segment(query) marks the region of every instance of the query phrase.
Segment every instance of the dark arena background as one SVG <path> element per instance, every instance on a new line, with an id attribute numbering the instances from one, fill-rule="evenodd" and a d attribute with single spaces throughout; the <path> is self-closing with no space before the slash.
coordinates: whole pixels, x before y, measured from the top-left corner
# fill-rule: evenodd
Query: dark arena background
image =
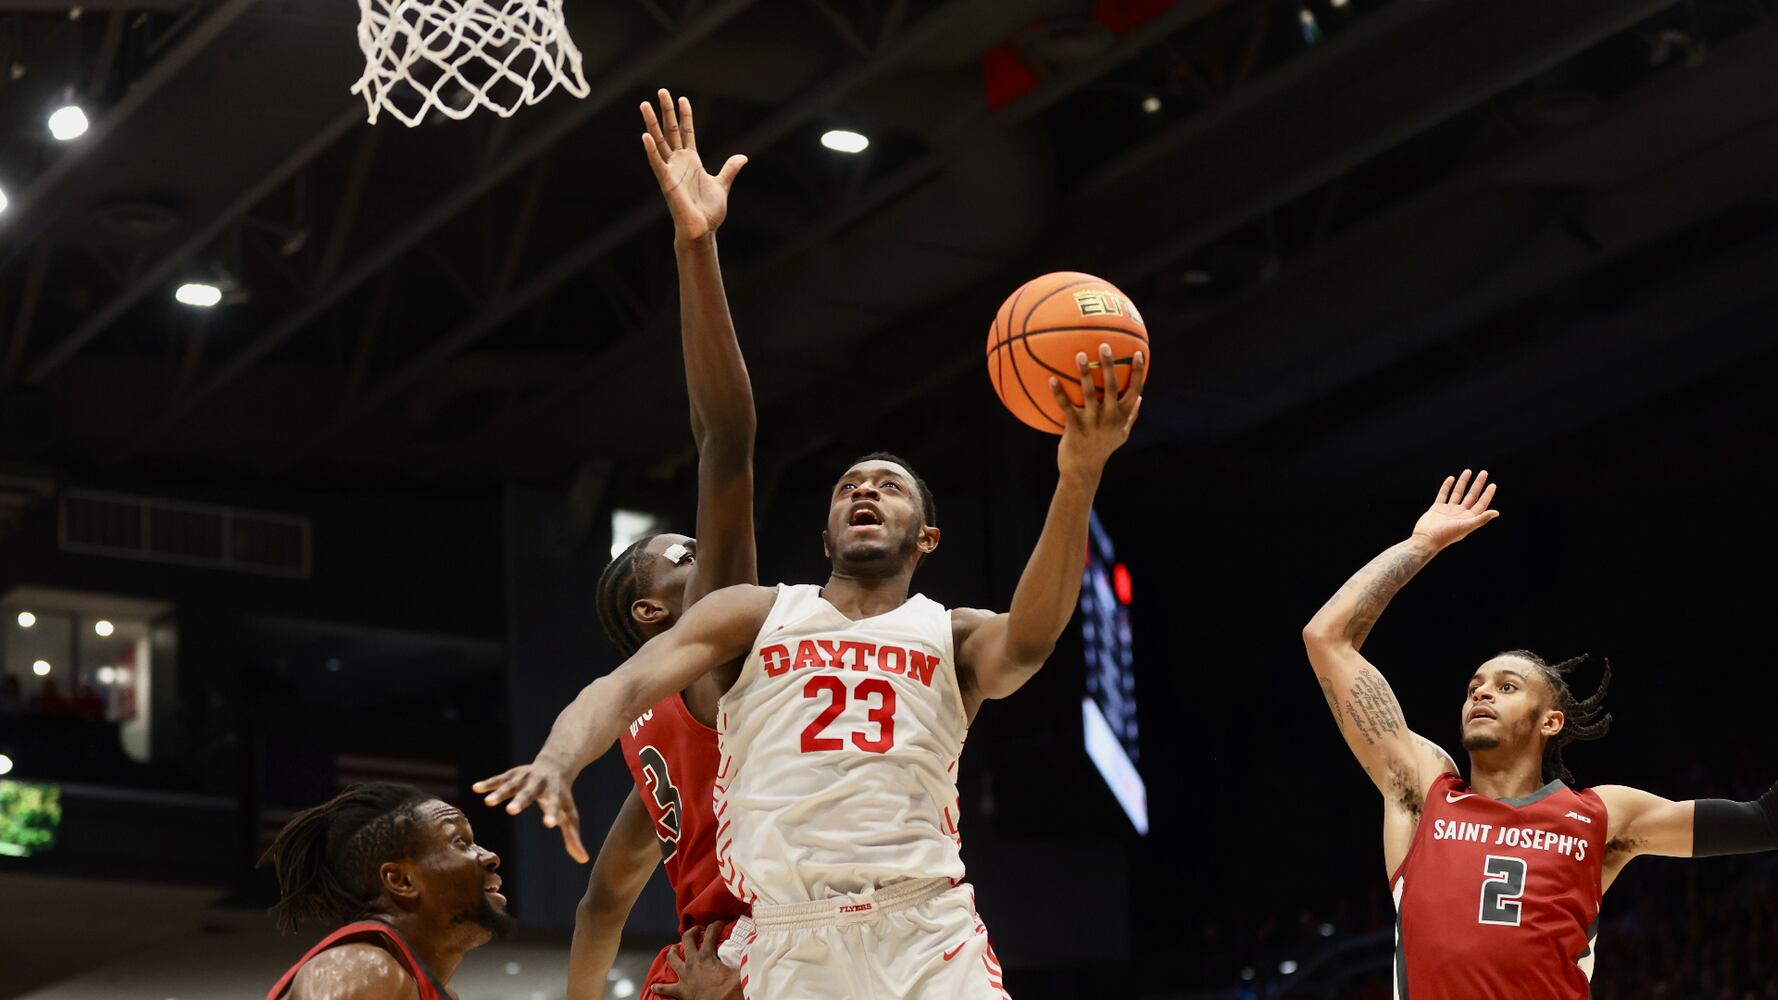
<path id="1" fill-rule="evenodd" d="M 569 0 L 588 96 L 559 91 L 513 114 L 366 123 L 356 11 L 342 0 L 0 0 L 0 470 L 0 996 L 64 1000 L 259 997 L 317 936 L 280 936 L 265 915 L 278 887 L 256 860 L 289 817 L 359 780 L 406 780 L 465 808 L 481 842 L 499 852 L 518 932 L 468 955 L 451 986 L 463 1000 L 560 1000 L 585 873 L 537 818 L 485 808 L 468 785 L 531 757 L 561 705 L 619 661 L 598 625 L 593 586 L 614 551 L 649 530 L 691 531 L 697 469 L 681 357 L 672 226 L 638 142 L 637 105 L 664 85 L 695 100 L 705 164 L 744 152 L 720 254 L 759 415 L 755 460 L 761 582 L 825 580 L 819 531 L 835 475 L 877 448 L 907 456 L 936 493 L 943 543 L 913 583 L 945 606 L 1006 608 L 1056 482 L 1056 442 L 1002 409 L 983 370 L 983 339 L 1002 299 L 1029 277 L 1062 269 L 1103 275 L 1140 304 L 1155 358 L 1140 418 L 1097 494 L 1096 599 L 1026 689 L 982 708 L 960 769 L 963 855 L 1014 997 L 1389 998 L 1394 929 L 1376 793 L 1342 743 L 1303 651 L 1303 625 L 1351 573 L 1411 530 L 1446 473 L 1489 468 L 1502 518 L 1425 569 L 1390 607 L 1364 650 L 1397 691 L 1410 725 L 1455 754 L 1467 677 L 1498 650 L 1610 658 L 1612 733 L 1568 752 L 1579 785 L 1625 783 L 1672 798 L 1757 798 L 1778 776 L 1772 606 L 1778 597 L 1778 3 L 1762 0 Z M 1603 900 L 1593 997 L 1778 998 L 1778 856 L 1635 861 Z M 658 874 L 630 919 L 606 996 L 636 997 L 652 954 L 676 935 L 671 894 Z M 579 779 L 583 832 L 594 849 L 632 782 L 614 753 Z M 869 140 L 861 153 L 829 148 L 840 128 Z"/>

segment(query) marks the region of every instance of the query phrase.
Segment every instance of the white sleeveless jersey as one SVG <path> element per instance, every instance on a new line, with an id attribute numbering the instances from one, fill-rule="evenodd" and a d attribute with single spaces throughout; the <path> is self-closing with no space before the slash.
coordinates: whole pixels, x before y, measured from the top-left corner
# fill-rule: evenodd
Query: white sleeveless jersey
<path id="1" fill-rule="evenodd" d="M 779 585 L 777 598 L 734 685 L 718 703 L 720 761 L 714 788 L 718 867 L 731 892 L 742 901 L 766 905 L 802 902 L 870 891 L 900 880 L 937 877 L 963 878 L 955 775 L 968 725 L 954 658 L 950 612 L 919 594 L 890 612 L 854 623 L 825 600 L 816 585 Z"/>

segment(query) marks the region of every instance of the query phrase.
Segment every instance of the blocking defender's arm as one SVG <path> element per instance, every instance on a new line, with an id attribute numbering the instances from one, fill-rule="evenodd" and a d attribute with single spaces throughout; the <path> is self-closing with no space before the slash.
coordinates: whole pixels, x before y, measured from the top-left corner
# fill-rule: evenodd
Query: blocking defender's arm
<path id="1" fill-rule="evenodd" d="M 1411 536 L 1379 555 L 1345 583 L 1304 628 L 1303 636 L 1308 655 L 1328 704 L 1350 749 L 1378 788 L 1391 803 L 1400 803 L 1415 815 L 1428 786 L 1439 774 L 1456 771 L 1448 756 L 1435 745 L 1408 730 L 1398 701 L 1379 671 L 1359 651 L 1375 622 L 1394 596 L 1434 555 L 1499 515 L 1489 508 L 1495 492 L 1484 471 L 1471 482 L 1468 469 L 1458 478 L 1447 477 L 1433 506 L 1419 519 Z"/>
<path id="2" fill-rule="evenodd" d="M 960 610 L 953 615 L 958 664 L 966 679 L 965 694 L 967 709 L 973 714 L 981 699 L 1005 697 L 1018 689 L 1041 668 L 1073 614 L 1081 583 L 1080 554 L 1086 549 L 1090 509 L 1107 459 L 1127 438 L 1139 410 L 1147 363 L 1140 351 L 1133 358 L 1130 386 L 1118 396 L 1110 347 L 1101 344 L 1099 364 L 1107 380 L 1107 391 L 1100 392 L 1093 384 L 1085 353 L 1076 357 L 1085 406 L 1073 408 L 1053 377 L 1050 387 L 1069 418 L 1058 449 L 1058 482 L 1040 538 L 1024 569 L 1007 614 Z"/>
<path id="3" fill-rule="evenodd" d="M 634 788 L 620 810 L 594 862 L 585 893 L 577 911 L 570 953 L 567 1000 L 602 1000 L 609 973 L 617 955 L 625 920 L 662 858 L 653 823 Z"/>
<path id="4" fill-rule="evenodd" d="M 646 102 L 640 105 L 645 123 L 644 147 L 674 221 L 681 308 L 681 330 L 692 428 L 699 455 L 697 534 L 699 548 L 685 596 L 688 604 L 721 587 L 758 580 L 753 520 L 753 453 L 756 419 L 751 387 L 726 300 L 715 236 L 726 216 L 728 191 L 747 158 L 732 156 L 717 175 L 706 174 L 699 156 L 691 104 L 684 96 L 675 101 L 665 88 L 658 92 L 660 113 Z"/>
<path id="5" fill-rule="evenodd" d="M 1778 783 L 1758 799 L 1742 802 L 1720 799 L 1673 801 L 1627 786 L 1598 786 L 1594 788 L 1607 808 L 1608 820 L 1604 881 L 1606 887 L 1632 858 L 1645 855 L 1672 857 L 1710 857 L 1778 850 Z"/>
<path id="6" fill-rule="evenodd" d="M 570 790 L 575 777 L 614 743 L 624 727 L 661 699 L 685 688 L 694 678 L 738 659 L 748 651 L 777 595 L 774 589 L 742 585 L 718 591 L 688 610 L 676 626 L 648 641 L 636 654 L 612 672 L 593 681 L 558 716 L 545 743 L 532 764 L 515 768 L 471 786 L 491 806 L 511 799 L 506 812 L 515 815 L 533 802 L 539 803 L 545 827 L 561 828 L 568 853 L 581 864 L 589 859 L 578 833 L 578 816 Z"/>

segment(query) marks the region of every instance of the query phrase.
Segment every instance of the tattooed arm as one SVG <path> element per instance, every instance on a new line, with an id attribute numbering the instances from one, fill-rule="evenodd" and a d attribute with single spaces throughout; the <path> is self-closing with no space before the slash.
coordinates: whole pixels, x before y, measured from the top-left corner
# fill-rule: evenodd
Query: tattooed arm
<path id="1" fill-rule="evenodd" d="M 1499 514 L 1488 509 L 1496 488 L 1487 485 L 1485 470 L 1471 483 L 1467 469 L 1460 478 L 1446 478 L 1432 507 L 1417 521 L 1412 536 L 1384 551 L 1348 580 L 1305 627 L 1303 634 L 1308 656 L 1330 709 L 1349 748 L 1384 797 L 1390 818 L 1404 821 L 1410 838 L 1427 788 L 1439 775 L 1457 770 L 1447 754 L 1436 745 L 1408 730 L 1397 698 L 1379 671 L 1359 651 L 1388 602 L 1433 556 Z"/>

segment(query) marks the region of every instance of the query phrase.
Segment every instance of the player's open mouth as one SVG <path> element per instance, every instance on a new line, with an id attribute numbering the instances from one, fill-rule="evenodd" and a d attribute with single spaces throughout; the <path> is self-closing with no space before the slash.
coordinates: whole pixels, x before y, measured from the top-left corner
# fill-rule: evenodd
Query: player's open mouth
<path id="1" fill-rule="evenodd" d="M 502 880 L 497 877 L 490 882 L 484 884 L 484 893 L 491 897 L 503 907 L 508 903 L 507 898 L 499 891 L 502 885 Z"/>
<path id="2" fill-rule="evenodd" d="M 880 511 L 872 505 L 861 504 L 854 507 L 847 522 L 849 526 L 880 526 L 884 523 Z"/>
<path id="3" fill-rule="evenodd" d="M 1471 712 L 1466 720 L 1466 723 L 1472 723 L 1479 720 L 1497 720 L 1497 716 L 1487 709 L 1476 709 Z"/>

